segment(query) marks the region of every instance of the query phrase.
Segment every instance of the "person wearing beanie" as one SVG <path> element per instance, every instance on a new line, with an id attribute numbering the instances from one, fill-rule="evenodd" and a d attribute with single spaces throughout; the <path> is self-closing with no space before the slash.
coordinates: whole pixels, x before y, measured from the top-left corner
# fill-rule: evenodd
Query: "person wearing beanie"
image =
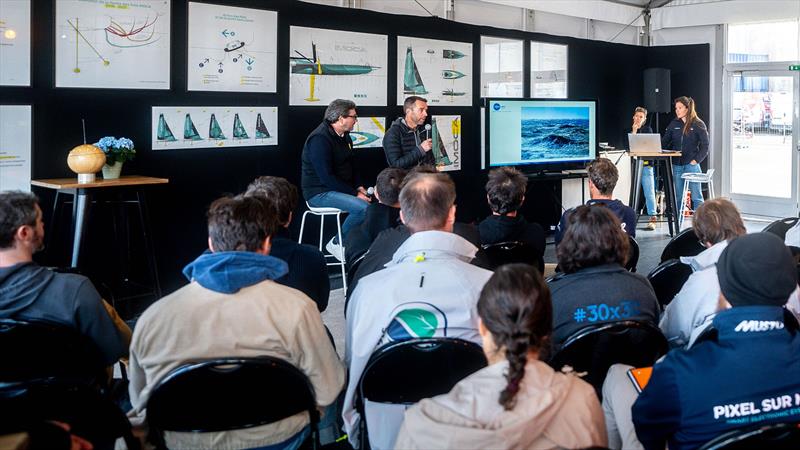
<path id="1" fill-rule="evenodd" d="M 637 437 L 645 449 L 664 449 L 666 443 L 671 450 L 696 448 L 724 433 L 738 428 L 781 422 L 800 422 L 800 335 L 797 320 L 784 307 L 789 296 L 797 287 L 797 274 L 794 260 L 781 239 L 769 233 L 756 233 L 732 239 L 717 261 L 720 311 L 712 320 L 712 327 L 687 350 L 674 350 L 655 366 L 649 382 L 633 405 L 631 413 Z"/>

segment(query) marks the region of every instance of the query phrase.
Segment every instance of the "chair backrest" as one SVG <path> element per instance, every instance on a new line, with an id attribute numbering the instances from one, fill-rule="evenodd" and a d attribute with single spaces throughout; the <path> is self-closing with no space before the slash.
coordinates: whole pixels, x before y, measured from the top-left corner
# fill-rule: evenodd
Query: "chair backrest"
<path id="1" fill-rule="evenodd" d="M 790 217 L 777 220 L 771 223 L 761 231 L 776 235 L 782 239 L 785 239 L 787 231 L 791 228 L 797 223 L 800 218 L 796 217 Z"/>
<path id="2" fill-rule="evenodd" d="M 47 322 L 10 319 L 0 319 L 0 384 L 51 378 L 74 381 L 84 381 L 88 384 L 96 384 L 105 385 L 106 377 L 103 359 L 95 343 L 89 338 L 69 326 Z"/>
<path id="3" fill-rule="evenodd" d="M 568 338 L 551 360 L 550 364 L 554 369 L 559 370 L 568 365 L 576 372 L 587 372 L 584 380 L 594 386 L 599 396 L 608 370 L 611 365 L 617 363 L 629 364 L 635 367 L 645 367 L 653 365 L 657 359 L 668 351 L 668 342 L 658 327 L 648 322 L 640 321 L 621 321 L 588 326 L 578 331 Z"/>
<path id="4" fill-rule="evenodd" d="M 671 239 L 662 252 L 661 257 L 661 262 L 682 257 L 683 256 L 695 256 L 705 250 L 705 247 L 701 245 L 692 227 L 690 227 L 685 229 Z"/>
<path id="5" fill-rule="evenodd" d="M 800 448 L 800 423 L 777 423 L 776 424 L 749 426 L 723 434 L 703 445 L 699 450 L 740 450 L 759 449 L 782 450 L 792 450 Z"/>
<path id="6" fill-rule="evenodd" d="M 421 338 L 387 344 L 376 350 L 369 359 L 359 383 L 359 400 L 356 407 L 363 408 L 363 399 L 382 403 L 413 404 L 423 399 L 449 392 L 455 384 L 467 376 L 486 366 L 487 362 L 481 347 L 474 343 L 454 338 Z"/>
<path id="7" fill-rule="evenodd" d="M 314 428 L 318 420 L 314 390 L 308 379 L 301 371 L 285 361 L 277 358 L 264 356 L 255 358 L 228 358 L 188 364 L 173 370 L 155 386 L 147 402 L 147 417 L 150 427 L 160 432 L 167 431 L 190 432 L 210 432 L 249 428 L 275 422 L 303 411 L 309 411 Z"/>
<path id="8" fill-rule="evenodd" d="M 488 264 L 487 270 L 495 270 L 500 266 L 504 264 L 515 263 L 523 263 L 532 265 L 538 269 L 542 274 L 544 270 L 544 264 L 543 257 L 537 254 L 533 246 L 525 242 L 517 241 L 510 241 L 484 245 L 479 249 Z"/>
<path id="9" fill-rule="evenodd" d="M 638 262 L 640 254 L 640 250 L 637 240 L 628 234 L 629 243 L 629 247 L 628 258 L 626 262 L 625 267 L 628 271 L 632 272 L 636 272 Z"/>
<path id="10" fill-rule="evenodd" d="M 653 269 L 647 277 L 654 290 L 658 301 L 663 310 L 681 289 L 689 277 L 693 272 L 690 266 L 682 263 L 679 259 L 672 259 L 663 262 Z"/>

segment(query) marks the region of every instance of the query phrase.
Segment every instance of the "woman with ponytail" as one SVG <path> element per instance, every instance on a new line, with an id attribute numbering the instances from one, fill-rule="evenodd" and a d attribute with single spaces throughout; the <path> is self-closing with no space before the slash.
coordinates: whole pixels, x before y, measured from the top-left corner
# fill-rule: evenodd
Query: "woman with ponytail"
<path id="1" fill-rule="evenodd" d="M 662 138 L 662 148 L 683 152 L 677 161 L 673 157 L 673 177 L 676 194 L 676 215 L 680 209 L 681 202 L 684 201 L 683 182 L 681 177 L 683 173 L 698 173 L 702 172 L 700 164 L 708 155 L 709 135 L 706 124 L 697 116 L 694 100 L 690 97 L 682 96 L 674 100 L 676 117 L 669 124 Z M 692 200 L 692 209 L 696 210 L 703 201 L 700 183 L 689 183 Z"/>
<path id="2" fill-rule="evenodd" d="M 483 288 L 477 306 L 483 349 L 489 365 L 458 383 L 449 393 L 424 400 L 407 410 L 395 447 L 399 449 L 533 449 L 605 447 L 607 442 L 602 411 L 592 387 L 573 375 L 558 373 L 541 360 L 547 352 L 552 325 L 552 307 L 549 289 L 536 268 L 523 264 L 500 266 Z"/>

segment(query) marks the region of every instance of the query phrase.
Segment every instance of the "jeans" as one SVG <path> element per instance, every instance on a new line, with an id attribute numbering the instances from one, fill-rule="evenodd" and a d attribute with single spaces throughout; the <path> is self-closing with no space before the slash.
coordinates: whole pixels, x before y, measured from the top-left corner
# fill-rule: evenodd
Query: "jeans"
<path id="1" fill-rule="evenodd" d="M 346 236 L 348 232 L 351 228 L 360 224 L 364 221 L 366 208 L 370 204 L 355 196 L 335 191 L 328 191 L 316 195 L 308 200 L 309 205 L 315 207 L 331 207 L 343 210 L 348 213 L 347 217 L 341 227 L 342 237 Z"/>
<path id="2" fill-rule="evenodd" d="M 336 420 L 337 418 L 337 403 L 336 401 L 325 408 L 324 412 L 321 417 L 318 426 L 320 440 L 322 445 L 332 443 L 337 437 L 338 429 Z M 251 450 L 297 450 L 304 443 L 311 433 L 311 428 L 308 424 L 299 432 L 285 441 L 276 444 L 250 449 Z"/>
<path id="3" fill-rule="evenodd" d="M 685 165 L 673 165 L 673 178 L 675 186 L 676 196 L 676 214 L 680 212 L 680 206 L 684 200 L 685 192 L 683 192 L 684 181 L 681 177 L 683 173 L 701 173 L 702 171 L 699 163 L 694 165 L 689 164 Z M 692 201 L 692 209 L 695 210 L 703 203 L 702 191 L 701 190 L 700 183 L 691 182 L 693 183 L 689 183 L 689 189 L 691 193 Z"/>
<path id="4" fill-rule="evenodd" d="M 643 190 L 647 208 L 647 213 L 651 216 L 655 216 L 657 213 L 654 184 L 654 169 L 653 165 L 643 166 L 642 175 L 642 188 Z"/>

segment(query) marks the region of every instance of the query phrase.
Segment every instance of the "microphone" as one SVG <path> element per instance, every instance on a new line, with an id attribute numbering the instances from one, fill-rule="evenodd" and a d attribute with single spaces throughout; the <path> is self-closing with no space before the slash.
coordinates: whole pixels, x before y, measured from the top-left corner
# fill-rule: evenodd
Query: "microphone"
<path id="1" fill-rule="evenodd" d="M 424 128 L 425 128 L 426 136 L 426 141 L 429 137 L 429 132 L 431 129 L 432 128 L 430 124 L 426 124 Z"/>
<path id="2" fill-rule="evenodd" d="M 375 189 L 373 186 L 369 186 L 367 190 L 367 195 L 371 202 L 374 199 Z"/>

